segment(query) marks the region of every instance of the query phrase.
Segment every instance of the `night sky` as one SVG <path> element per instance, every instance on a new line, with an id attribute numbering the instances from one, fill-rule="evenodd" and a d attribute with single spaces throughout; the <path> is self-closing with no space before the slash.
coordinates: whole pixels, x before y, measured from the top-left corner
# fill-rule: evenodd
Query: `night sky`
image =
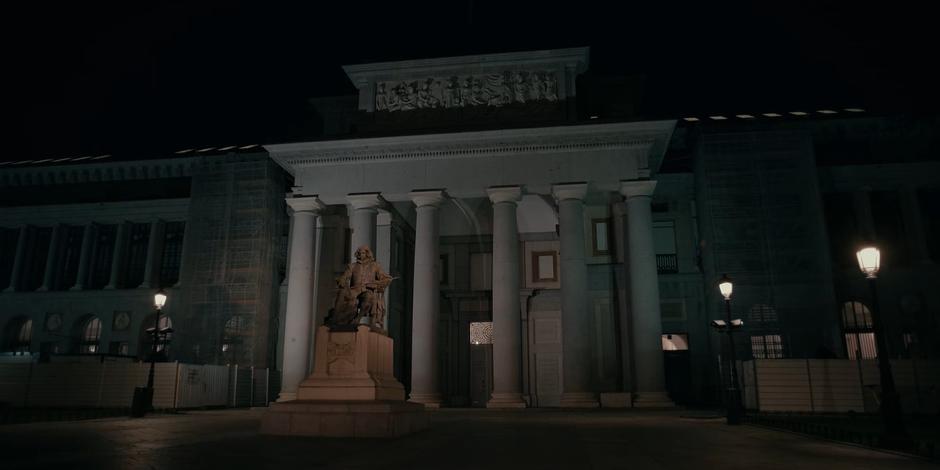
<path id="1" fill-rule="evenodd" d="M 210 2 L 165 2 L 155 7 L 124 3 L 69 2 L 62 5 L 34 2 L 28 10 L 6 11 L 4 24 L 9 100 L 13 131 L 1 159 L 16 160 L 103 154 L 142 156 L 165 154 L 182 148 L 301 140 L 308 135 L 309 97 L 352 94 L 340 65 L 376 61 L 582 46 L 590 46 L 592 73 L 646 75 L 644 106 L 648 117 L 681 117 L 688 114 L 758 112 L 860 107 L 876 113 L 935 111 L 940 74 L 934 70 L 937 54 L 932 15 L 891 1 L 870 8 L 863 2 L 828 3 L 811 1 L 730 3 L 708 2 L 555 2 L 459 1 L 374 3 L 358 1 L 274 5 L 231 0 Z"/>

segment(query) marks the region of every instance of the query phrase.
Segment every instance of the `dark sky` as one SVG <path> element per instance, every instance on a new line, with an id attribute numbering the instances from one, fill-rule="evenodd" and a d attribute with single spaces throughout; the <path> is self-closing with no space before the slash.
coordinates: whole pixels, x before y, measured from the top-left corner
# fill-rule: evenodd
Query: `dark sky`
<path id="1" fill-rule="evenodd" d="M 651 0 L 646 2 L 587 1 L 518 3 L 506 1 L 368 2 L 363 1 L 286 3 L 229 1 L 124 3 L 71 2 L 61 5 L 33 2 L 27 11 L 7 11 L 3 29 L 8 52 L 6 74 L 14 79 L 7 111 L 16 125 L 3 159 L 12 160 L 106 153 L 152 155 L 189 147 L 297 140 L 309 111 L 306 98 L 352 93 L 340 65 L 375 61 L 580 46 L 592 47 L 592 72 L 600 74 L 645 74 L 647 107 L 657 116 L 680 117 L 688 113 L 781 111 L 859 106 L 875 112 L 934 110 L 940 73 L 930 70 L 937 57 L 931 14 L 892 2 L 869 8 L 864 2 L 831 3 L 811 1 L 729 3 L 708 1 L 681 3 Z"/>

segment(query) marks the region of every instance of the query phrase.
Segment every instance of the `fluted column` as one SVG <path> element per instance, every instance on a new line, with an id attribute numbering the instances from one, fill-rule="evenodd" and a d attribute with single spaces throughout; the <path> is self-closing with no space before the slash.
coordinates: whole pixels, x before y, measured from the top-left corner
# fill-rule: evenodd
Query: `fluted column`
<path id="1" fill-rule="evenodd" d="M 29 231 L 29 226 L 21 226 L 18 238 L 16 251 L 10 279 L 10 283 L 5 290 L 5 292 L 11 292 L 16 291 L 19 287 L 22 272 L 26 254 L 26 247 Z"/>
<path id="2" fill-rule="evenodd" d="M 162 245 L 163 231 L 165 224 L 164 220 L 154 220 L 151 224 L 151 228 L 148 241 L 148 247 L 146 263 L 143 280 L 138 288 L 154 288 L 157 281 L 156 276 L 160 259 L 160 249 Z"/>
<path id="3" fill-rule="evenodd" d="M 493 314 L 493 380 L 494 388 L 490 399 L 486 406 L 490 408 L 523 408 L 527 405 L 522 398 L 522 384 L 521 365 L 522 359 L 521 316 L 519 292 L 520 276 L 519 241 L 516 217 L 517 203 L 521 196 L 521 189 L 518 185 L 510 187 L 496 187 L 486 190 L 493 205 L 493 278 L 492 292 Z"/>
<path id="4" fill-rule="evenodd" d="M 585 245 L 583 207 L 583 200 L 587 192 L 587 183 L 553 185 L 553 194 L 558 202 L 560 240 L 564 378 L 561 403 L 563 407 L 598 407 L 597 394 L 591 389 L 592 354 L 591 347 L 593 335 L 587 303 L 587 268 L 585 262 Z"/>
<path id="5" fill-rule="evenodd" d="M 376 221 L 378 210 L 385 203 L 379 193 L 364 193 L 362 194 L 351 194 L 347 196 L 347 200 L 352 208 L 352 212 L 350 215 L 350 223 L 352 231 L 350 248 L 351 250 L 350 259 L 354 259 L 354 254 L 359 247 L 367 245 L 374 254 L 376 250 Z"/>
<path id="6" fill-rule="evenodd" d="M 316 218 L 324 206 L 317 196 L 296 196 L 285 199 L 292 212 L 292 219 L 290 241 L 288 283 L 284 328 L 283 365 L 281 389 L 277 402 L 296 400 L 298 386 L 306 377 L 309 359 L 309 344 L 314 331 L 311 324 L 312 314 L 315 265 L 314 254 L 314 238 Z"/>
<path id="7" fill-rule="evenodd" d="M 111 270 L 109 282 L 103 289 L 117 289 L 121 281 L 121 276 L 123 269 L 127 243 L 130 230 L 130 224 L 126 222 L 118 223 L 114 245 Z"/>
<path id="8" fill-rule="evenodd" d="M 67 227 L 61 224 L 59 224 L 53 227 L 45 265 L 43 281 L 37 291 L 48 291 L 55 288 L 56 269 L 58 264 L 58 255 L 62 237 L 67 229 Z"/>
<path id="9" fill-rule="evenodd" d="M 79 260 L 79 265 L 75 285 L 69 290 L 84 290 L 87 282 L 93 246 L 95 238 L 95 223 L 88 223 L 84 229 L 80 255 Z"/>
<path id="10" fill-rule="evenodd" d="M 411 192 L 411 199 L 416 204 L 415 253 L 413 303 L 413 315 L 411 388 L 410 401 L 421 403 L 428 407 L 439 407 L 441 403 L 439 368 L 438 331 L 439 313 L 439 237 L 438 214 L 439 206 L 445 197 L 442 190 Z"/>
<path id="11" fill-rule="evenodd" d="M 666 392 L 664 374 L 664 361 L 662 347 L 662 330 L 658 281 L 652 230 L 651 200 L 656 184 L 654 180 L 622 181 L 621 192 L 626 199 L 627 220 L 628 264 L 630 284 L 633 349 L 635 356 L 634 406 L 660 407 L 673 405 Z"/>

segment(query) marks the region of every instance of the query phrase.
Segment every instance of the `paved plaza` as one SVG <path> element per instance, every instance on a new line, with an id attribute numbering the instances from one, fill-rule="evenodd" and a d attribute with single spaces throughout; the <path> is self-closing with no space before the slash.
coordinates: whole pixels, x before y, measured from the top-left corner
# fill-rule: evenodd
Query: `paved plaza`
<path id="1" fill-rule="evenodd" d="M 385 440 L 369 439 L 281 438 L 258 434 L 262 410 L 194 411 L 178 415 L 156 415 L 141 419 L 114 418 L 71 422 L 53 422 L 0 426 L 0 468 L 6 470 L 31 468 L 162 469 L 212 468 L 225 469 L 353 468 L 358 469 L 603 469 L 682 468 L 813 469 L 938 468 L 925 460 L 803 437 L 799 435 L 751 426 L 729 427 L 721 420 L 693 417 L 682 411 L 588 411 L 528 410 L 514 412 L 447 410 L 431 413 L 431 429 L 405 438 Z"/>

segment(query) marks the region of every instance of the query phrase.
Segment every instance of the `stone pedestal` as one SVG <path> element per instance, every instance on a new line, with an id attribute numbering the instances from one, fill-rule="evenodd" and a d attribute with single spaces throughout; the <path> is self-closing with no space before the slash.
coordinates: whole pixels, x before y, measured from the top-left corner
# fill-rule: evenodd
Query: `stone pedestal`
<path id="1" fill-rule="evenodd" d="M 362 325 L 354 331 L 330 331 L 325 325 L 317 328 L 314 373 L 298 385 L 297 400 L 273 403 L 263 416 L 261 433 L 265 434 L 340 437 L 395 437 L 418 431 L 428 427 L 423 405 L 404 401 L 404 386 L 393 376 L 393 340 Z"/>

